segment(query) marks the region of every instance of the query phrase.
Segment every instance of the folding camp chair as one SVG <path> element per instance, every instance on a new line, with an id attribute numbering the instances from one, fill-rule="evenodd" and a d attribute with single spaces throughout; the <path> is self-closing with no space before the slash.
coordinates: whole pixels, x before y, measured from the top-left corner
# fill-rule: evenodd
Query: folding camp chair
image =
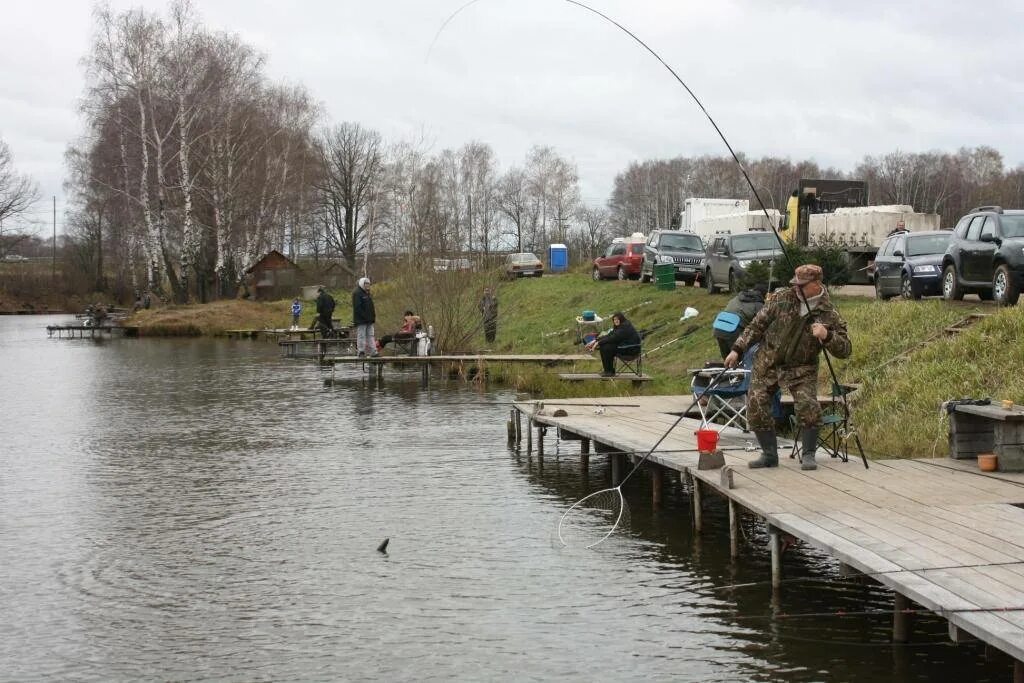
<path id="1" fill-rule="evenodd" d="M 844 386 L 833 384 L 831 396 L 832 400 L 828 405 L 823 407 L 823 412 L 819 428 L 818 443 L 818 451 L 826 453 L 833 458 L 838 458 L 843 462 L 848 462 L 848 441 L 852 433 L 848 428 L 846 396 L 852 389 Z M 794 436 L 794 442 L 790 457 L 797 459 L 800 455 L 802 446 L 800 436 L 800 429 L 794 413 L 790 418 Z"/>
<path id="2" fill-rule="evenodd" d="M 746 396 L 750 386 L 753 359 L 759 346 L 755 344 L 746 351 L 739 367 L 732 369 L 721 367 L 704 368 L 692 371 L 691 390 L 697 401 L 703 423 L 711 423 L 718 419 L 725 420 L 723 427 L 734 425 L 748 432 Z M 720 374 L 724 376 L 716 380 Z"/>
<path id="3" fill-rule="evenodd" d="M 621 374 L 624 369 L 638 376 L 642 376 L 642 344 L 636 344 L 634 345 L 623 345 L 618 347 L 614 360 L 614 366 L 617 374 Z"/>

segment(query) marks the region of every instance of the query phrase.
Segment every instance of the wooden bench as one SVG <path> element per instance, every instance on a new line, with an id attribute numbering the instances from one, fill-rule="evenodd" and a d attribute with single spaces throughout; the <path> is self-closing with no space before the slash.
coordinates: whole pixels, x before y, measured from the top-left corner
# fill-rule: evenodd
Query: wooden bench
<path id="1" fill-rule="evenodd" d="M 1000 471 L 1015 472 L 1024 471 L 1024 406 L 1016 406 L 1006 409 L 997 404 L 989 405 L 975 405 L 955 404 L 950 415 L 949 436 L 950 457 L 956 459 L 976 458 L 979 453 L 995 453 Z"/>

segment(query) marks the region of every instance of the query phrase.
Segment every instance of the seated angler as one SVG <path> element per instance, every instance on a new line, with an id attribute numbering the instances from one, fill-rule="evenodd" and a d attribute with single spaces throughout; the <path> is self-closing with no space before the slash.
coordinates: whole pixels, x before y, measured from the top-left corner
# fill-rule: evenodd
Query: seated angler
<path id="1" fill-rule="evenodd" d="M 407 310 L 403 315 L 403 322 L 399 330 L 394 335 L 385 335 L 378 341 L 378 349 L 381 349 L 389 343 L 396 341 L 407 341 L 415 339 L 417 330 L 422 329 L 422 322 L 420 317 L 414 314 L 412 310 Z"/>
<path id="2" fill-rule="evenodd" d="M 602 377 L 610 377 L 615 375 L 614 360 L 623 347 L 637 347 L 641 342 L 640 335 L 622 312 L 617 312 L 612 315 L 612 330 L 592 341 L 585 347 L 589 351 L 593 351 L 596 347 L 600 352 L 603 368 Z"/>

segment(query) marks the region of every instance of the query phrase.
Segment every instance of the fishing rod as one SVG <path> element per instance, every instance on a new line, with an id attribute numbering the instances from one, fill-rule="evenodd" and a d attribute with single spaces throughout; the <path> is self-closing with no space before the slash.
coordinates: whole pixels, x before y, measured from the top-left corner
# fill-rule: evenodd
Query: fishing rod
<path id="1" fill-rule="evenodd" d="M 788 266 L 795 271 L 796 266 L 770 216 L 767 209 L 746 169 L 721 129 L 694 92 L 668 63 L 654 50 L 630 30 L 604 13 L 578 0 L 563 0 L 568 3 L 579 7 L 590 12 L 611 23 L 632 38 L 660 62 L 687 92 L 711 124 L 734 160 L 763 214 L 769 227 L 777 241 Z M 844 415 L 843 429 L 853 437 L 860 453 L 864 466 L 868 468 L 867 459 L 856 432 L 846 428 L 850 420 L 849 407 L 845 399 L 842 403 Z M 833 387 L 841 387 L 835 370 L 831 362 L 830 355 L 823 341 L 818 339 L 819 346 L 824 357 L 832 380 Z M 796 288 L 798 297 L 810 316 L 811 310 L 806 297 L 801 288 Z"/>
<path id="2" fill-rule="evenodd" d="M 769 227 L 780 246 L 783 255 L 789 267 L 795 271 L 796 266 L 769 214 L 767 208 L 743 164 L 722 130 L 696 94 L 670 65 L 650 46 L 629 29 L 608 15 L 578 0 L 565 0 L 563 1 L 589 12 L 613 25 L 631 38 L 653 56 L 673 77 L 682 86 L 710 123 L 722 141 L 741 173 L 763 214 Z M 852 437 L 860 453 L 864 467 L 869 468 L 866 456 L 856 432 L 848 428 L 850 417 L 849 406 L 844 397 L 843 404 L 843 431 L 846 439 Z M 460 13 L 481 0 L 469 0 L 448 17 L 438 30 L 427 52 L 427 60 L 438 38 L 446 26 Z M 820 338 L 818 342 L 826 361 L 833 387 L 841 387 L 827 349 Z M 801 288 L 796 288 L 797 295 L 806 310 L 811 313 L 807 299 Z"/>

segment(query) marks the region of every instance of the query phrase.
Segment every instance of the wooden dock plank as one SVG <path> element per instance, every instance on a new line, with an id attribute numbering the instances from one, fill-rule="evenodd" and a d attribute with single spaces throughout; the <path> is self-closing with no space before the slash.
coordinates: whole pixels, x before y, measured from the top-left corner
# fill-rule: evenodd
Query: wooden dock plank
<path id="1" fill-rule="evenodd" d="M 1024 511 L 1012 503 L 1024 503 L 1024 474 L 978 473 L 974 464 L 955 461 L 873 460 L 867 470 L 857 461 L 845 462 L 819 457 L 819 470 L 804 473 L 779 442 L 783 457 L 779 468 L 751 470 L 745 464 L 754 455 L 744 450 L 752 435 L 725 429 L 720 439 L 727 463 L 733 470 L 733 488 L 722 487 L 719 470 L 696 470 L 697 453 L 670 451 L 694 448 L 697 420 L 683 419 L 652 457 L 662 465 L 693 475 L 706 488 L 765 518 L 766 522 L 817 547 L 950 621 L 954 626 L 1024 661 L 1024 610 L 1013 610 L 1024 605 Z M 672 409 L 679 413 L 691 404 L 691 397 L 631 397 L 544 402 L 537 420 L 584 434 L 586 438 L 626 451 L 644 451 L 657 441 L 675 420 Z M 569 415 L 557 419 L 550 414 L 560 404 Z M 517 403 L 521 410 L 532 410 L 530 403 Z"/>

